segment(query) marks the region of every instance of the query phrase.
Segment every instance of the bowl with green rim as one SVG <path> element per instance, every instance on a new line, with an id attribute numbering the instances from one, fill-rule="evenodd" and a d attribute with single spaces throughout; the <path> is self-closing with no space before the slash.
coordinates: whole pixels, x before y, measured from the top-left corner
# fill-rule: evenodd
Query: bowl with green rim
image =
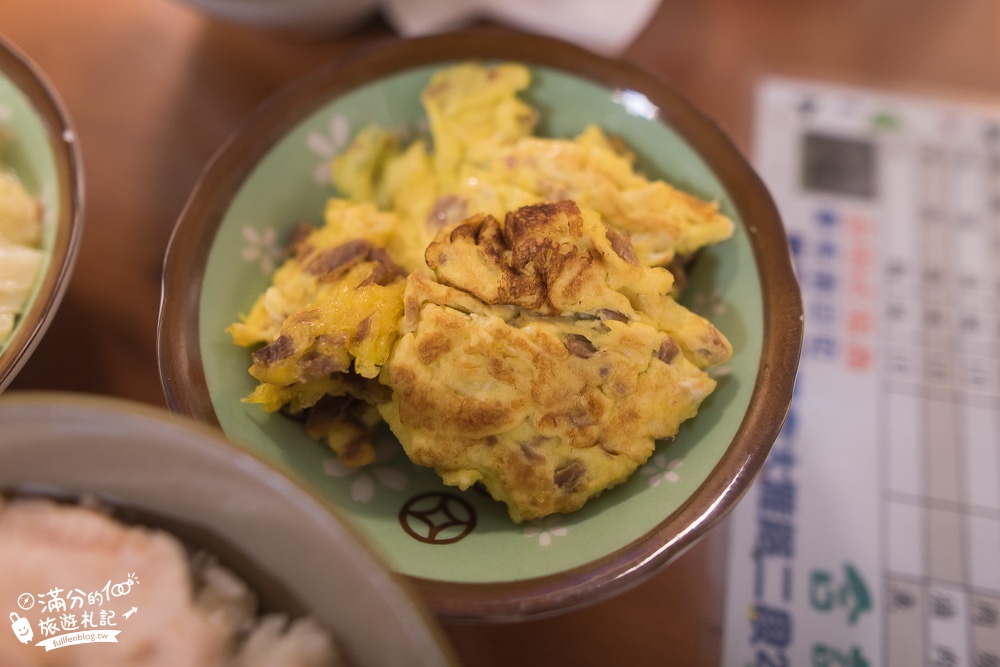
<path id="1" fill-rule="evenodd" d="M 51 323 L 69 283 L 79 246 L 83 223 L 83 176 L 78 143 L 71 120 L 55 90 L 35 63 L 12 44 L 0 38 L 0 168 L 12 172 L 30 196 L 39 203 L 42 227 L 41 239 L 37 247 L 41 252 L 41 263 L 11 331 L 0 342 L 0 391 L 7 387 L 26 362 Z"/>
<path id="2" fill-rule="evenodd" d="M 641 69 L 550 38 L 485 32 L 465 32 L 411 40 L 391 40 L 356 53 L 303 79 L 273 98 L 220 150 L 205 169 L 175 227 L 165 259 L 158 345 L 161 380 L 170 409 L 219 427 L 233 441 L 290 470 L 345 511 L 386 554 L 392 568 L 410 578 L 434 612 L 449 620 L 504 621 L 541 617 L 582 607 L 624 590 L 666 566 L 728 514 L 759 471 L 781 427 L 790 402 L 802 339 L 802 305 L 780 218 L 764 185 L 728 138 L 709 119 L 658 78 Z M 635 153 L 640 170 L 718 204 L 736 222 L 733 238 L 703 250 L 691 268 L 683 302 L 711 320 L 734 344 L 732 359 L 716 371 L 718 386 L 674 440 L 661 442 L 649 460 L 627 482 L 593 499 L 576 512 L 515 525 L 502 505 L 474 488 L 464 492 L 443 485 L 434 472 L 411 464 L 387 428 L 376 433 L 376 463 L 356 469 L 340 465 L 330 450 L 306 436 L 300 423 L 240 402 L 253 388 L 248 350 L 235 346 L 225 330 L 269 284 L 271 272 L 298 221 L 319 219 L 326 199 L 337 194 L 329 180 L 330 161 L 360 129 L 372 123 L 404 130 L 425 123 L 419 93 L 442 66 L 470 60 L 523 63 L 533 78 L 523 97 L 542 113 L 540 135 L 569 138 L 593 122 L 623 139 Z"/>

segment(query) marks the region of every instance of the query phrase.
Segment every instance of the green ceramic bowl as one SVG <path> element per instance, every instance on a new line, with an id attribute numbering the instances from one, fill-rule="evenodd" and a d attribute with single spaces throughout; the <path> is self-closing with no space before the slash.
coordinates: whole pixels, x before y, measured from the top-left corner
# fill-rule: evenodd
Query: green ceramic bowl
<path id="1" fill-rule="evenodd" d="M 218 153 L 199 181 L 175 229 L 166 258 L 159 335 L 160 372 L 170 408 L 218 426 L 236 443 L 290 470 L 345 511 L 386 556 L 391 566 L 411 578 L 435 612 L 449 619 L 514 620 L 561 612 L 606 598 L 667 565 L 730 511 L 763 464 L 788 408 L 801 345 L 801 302 L 778 213 L 759 179 L 726 137 L 707 119 L 660 81 L 641 70 L 544 37 L 464 33 L 415 40 L 388 42 L 314 74 L 276 97 Z M 534 81 L 526 97 L 543 112 L 542 135 L 571 136 L 592 121 L 621 136 L 638 152 L 641 169 L 714 201 L 738 222 L 735 237 L 704 252 L 695 265 L 685 297 L 689 305 L 711 318 L 736 348 L 730 363 L 719 372 L 719 387 L 674 441 L 665 442 L 629 482 L 588 503 L 580 512 L 515 526 L 503 506 L 475 489 L 464 493 L 443 485 L 432 471 L 411 465 L 389 432 L 383 433 L 377 463 L 355 471 L 340 465 L 330 451 L 308 438 L 297 423 L 240 402 L 253 389 L 248 351 L 234 346 L 225 330 L 267 285 L 280 248 L 298 220 L 320 220 L 324 201 L 335 192 L 328 183 L 328 161 L 367 123 L 407 128 L 423 122 L 419 94 L 433 72 L 447 63 L 470 59 L 522 61 L 532 69 Z"/>
<path id="2" fill-rule="evenodd" d="M 77 253 L 82 226 L 83 181 L 76 135 L 60 100 L 36 66 L 12 45 L 0 39 L 0 164 L 14 171 L 30 193 L 41 201 L 43 212 L 43 266 L 22 313 L 9 336 L 0 342 L 0 392 L 6 387 L 27 360 L 48 327 L 68 284 Z"/>

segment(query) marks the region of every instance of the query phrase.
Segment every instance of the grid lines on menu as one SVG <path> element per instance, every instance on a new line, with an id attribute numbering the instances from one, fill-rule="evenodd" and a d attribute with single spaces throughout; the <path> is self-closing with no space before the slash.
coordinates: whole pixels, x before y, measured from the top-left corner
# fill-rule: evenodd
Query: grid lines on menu
<path id="1" fill-rule="evenodd" d="M 881 369 L 882 515 L 886 591 L 885 662 L 891 667 L 912 665 L 1000 667 L 1000 338 L 1000 133 L 995 122 L 983 120 L 972 134 L 980 141 L 947 142 L 925 137 L 881 143 L 879 182 L 886 213 L 882 250 L 883 292 Z"/>

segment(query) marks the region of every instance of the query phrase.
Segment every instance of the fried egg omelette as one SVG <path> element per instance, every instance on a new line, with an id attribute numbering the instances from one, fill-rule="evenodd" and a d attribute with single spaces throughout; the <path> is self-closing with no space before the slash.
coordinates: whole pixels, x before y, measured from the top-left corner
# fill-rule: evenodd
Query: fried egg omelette
<path id="1" fill-rule="evenodd" d="M 435 469 L 445 483 L 466 489 L 477 483 L 505 505 L 514 522 L 580 509 L 587 500 L 626 480 L 655 450 L 658 440 L 671 439 L 717 385 L 706 371 L 731 356 L 731 344 L 712 324 L 677 303 L 677 261 L 730 236 L 734 225 L 715 205 L 637 173 L 630 150 L 593 125 L 571 140 L 532 136 L 539 114 L 519 97 L 530 84 L 530 72 L 520 65 L 464 63 L 437 72 L 423 92 L 431 137 L 406 144 L 382 127 L 365 128 L 333 163 L 333 182 L 341 195 L 328 201 L 322 226 L 293 234 L 288 258 L 249 312 L 228 329 L 237 344 L 254 348 L 250 373 L 260 383 L 246 401 L 302 417 L 309 434 L 326 442 L 347 465 L 372 462 L 371 428 L 384 419 L 413 463 Z"/>

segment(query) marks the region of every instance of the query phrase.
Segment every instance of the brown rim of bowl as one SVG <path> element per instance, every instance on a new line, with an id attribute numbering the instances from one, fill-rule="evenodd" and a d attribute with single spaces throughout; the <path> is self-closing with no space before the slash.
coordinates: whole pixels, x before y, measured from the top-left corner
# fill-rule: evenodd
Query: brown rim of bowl
<path id="1" fill-rule="evenodd" d="M 80 154 L 75 131 L 62 102 L 37 66 L 25 55 L 8 42 L 0 38 L 0 69 L 26 97 L 46 128 L 48 143 L 53 152 L 58 181 L 59 215 L 48 264 L 35 298 L 20 316 L 20 321 L 0 356 L 0 393 L 4 390 L 27 360 L 47 329 L 67 288 L 76 258 L 83 224 L 83 178 Z"/>
<path id="2" fill-rule="evenodd" d="M 660 109 L 663 120 L 711 164 L 745 227 L 758 268 L 763 296 L 763 339 L 758 376 L 747 411 L 729 449 L 706 480 L 684 504 L 643 537 L 605 557 L 562 573 L 518 581 L 470 584 L 409 577 L 435 614 L 451 621 L 513 621 L 546 616 L 586 606 L 623 591 L 665 567 L 728 514 L 759 471 L 783 423 L 790 404 L 802 342 L 802 303 L 779 213 L 761 180 L 724 133 L 663 81 L 633 65 L 615 61 L 550 37 L 473 31 L 409 40 L 389 40 L 363 49 L 291 85 L 259 109 L 250 123 L 217 152 L 196 186 L 172 234 L 165 260 L 158 340 L 161 380 L 170 408 L 218 426 L 202 369 L 197 337 L 175 336 L 186 325 L 197 333 L 200 288 L 210 247 L 228 204 L 255 164 L 280 138 L 322 104 L 382 76 L 429 64 L 467 59 L 505 59 L 562 70 L 613 88 L 641 91 Z"/>

